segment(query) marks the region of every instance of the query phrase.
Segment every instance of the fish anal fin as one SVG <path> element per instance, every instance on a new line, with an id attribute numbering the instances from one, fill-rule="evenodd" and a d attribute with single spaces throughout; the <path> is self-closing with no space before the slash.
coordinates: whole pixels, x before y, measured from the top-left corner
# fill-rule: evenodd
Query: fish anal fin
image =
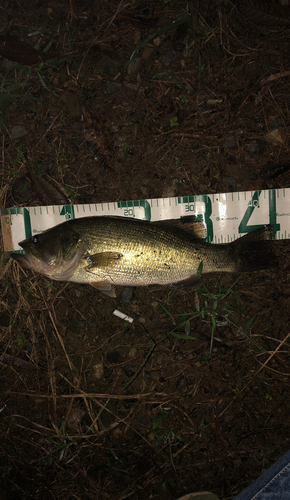
<path id="1" fill-rule="evenodd" d="M 90 282 L 90 285 L 109 296 L 113 298 L 116 298 L 116 295 L 114 287 L 111 284 L 111 283 L 105 280 L 103 281 Z"/>
<path id="2" fill-rule="evenodd" d="M 94 271 L 100 268 L 113 266 L 117 264 L 119 260 L 123 257 L 123 254 L 118 252 L 114 252 L 106 251 L 108 252 L 103 252 L 94 254 L 87 257 L 87 260 L 89 264 L 86 268 L 86 271 L 94 273 Z"/>
<path id="3" fill-rule="evenodd" d="M 172 284 L 171 286 L 178 287 L 191 287 L 195 288 L 199 287 L 202 283 L 202 282 L 201 278 L 197 275 L 195 274 L 186 279 L 180 281 Z"/>

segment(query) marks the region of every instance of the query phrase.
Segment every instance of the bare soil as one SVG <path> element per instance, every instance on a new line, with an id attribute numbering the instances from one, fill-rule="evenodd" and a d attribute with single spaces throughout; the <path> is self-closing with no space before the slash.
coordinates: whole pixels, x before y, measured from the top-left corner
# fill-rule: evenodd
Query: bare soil
<path id="1" fill-rule="evenodd" d="M 226 300 L 219 300 L 215 317 L 217 328 L 212 339 L 213 299 L 206 299 L 190 288 L 173 290 L 156 286 L 118 292 L 114 300 L 85 285 L 52 282 L 2 258 L 1 264 L 0 313 L 1 380 L 0 421 L 0 497 L 7 500 L 26 499 L 173 500 L 190 491 L 209 490 L 228 500 L 242 491 L 289 448 L 289 377 L 290 373 L 289 314 L 290 294 L 289 243 L 277 242 L 278 269 L 242 275 Z M 19 65 L 8 72 L 10 61 L 0 59 L 1 96 L 5 94 L 7 105 L 1 137 L 1 207 L 41 205 L 41 196 L 35 191 L 23 153 L 26 149 L 35 175 L 43 176 L 73 203 L 102 202 L 289 187 L 289 172 L 272 178 L 263 176 L 263 168 L 289 160 L 289 27 L 253 23 L 238 11 L 239 2 L 121 1 L 117 0 L 2 1 L 0 6 L 0 35 L 7 35 L 43 50 L 52 39 L 53 64 L 43 67 Z M 198 299 L 206 316 L 193 319 L 171 334 L 183 315 L 195 312 Z M 221 275 L 217 278 L 224 289 L 231 288 L 238 276 Z M 204 278 L 211 294 L 219 293 L 216 275 Z M 135 319 L 131 325 L 112 315 L 117 308 Z M 17 127 L 24 127 L 27 135 L 16 138 Z M 225 317 L 225 301 L 233 313 Z M 277 141 L 266 135 L 276 129 Z M 133 52 L 139 48 L 136 58 L 129 64 Z M 14 91 L 12 84 L 24 83 Z"/>

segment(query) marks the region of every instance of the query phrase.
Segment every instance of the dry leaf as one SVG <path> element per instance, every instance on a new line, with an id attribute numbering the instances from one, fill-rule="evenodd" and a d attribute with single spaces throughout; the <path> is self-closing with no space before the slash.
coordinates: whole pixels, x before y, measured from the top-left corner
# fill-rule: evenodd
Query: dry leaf
<path id="1" fill-rule="evenodd" d="M 67 429 L 71 431 L 79 432 L 80 430 L 81 425 L 81 421 L 84 416 L 86 412 L 77 407 L 73 408 L 68 417 L 67 422 Z"/>
<path id="2" fill-rule="evenodd" d="M 10 60 L 21 64 L 30 66 L 38 64 L 42 61 L 46 61 L 55 57 L 56 55 L 44 53 L 35 49 L 30 45 L 11 36 L 6 35 L 4 36 L 0 36 L 0 55 Z"/>
<path id="3" fill-rule="evenodd" d="M 271 131 L 265 135 L 265 139 L 270 143 L 275 144 L 282 144 L 285 142 L 287 135 L 287 129 L 283 127 L 284 128 L 275 129 Z"/>

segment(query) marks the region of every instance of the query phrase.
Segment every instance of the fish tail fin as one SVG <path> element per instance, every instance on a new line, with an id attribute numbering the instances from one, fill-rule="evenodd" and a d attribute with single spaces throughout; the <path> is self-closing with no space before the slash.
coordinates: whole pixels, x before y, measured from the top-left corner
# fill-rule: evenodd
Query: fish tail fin
<path id="1" fill-rule="evenodd" d="M 247 272 L 274 268 L 278 266 L 278 260 L 276 256 L 272 251 L 274 236 L 273 226 L 270 223 L 257 229 L 234 241 L 231 244 L 234 248 L 237 265 L 237 272 Z"/>

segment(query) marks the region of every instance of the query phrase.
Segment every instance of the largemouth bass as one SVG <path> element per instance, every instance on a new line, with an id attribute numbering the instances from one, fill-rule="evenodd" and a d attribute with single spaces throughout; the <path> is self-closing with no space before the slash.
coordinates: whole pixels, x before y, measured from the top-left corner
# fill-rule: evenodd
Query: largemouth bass
<path id="1" fill-rule="evenodd" d="M 163 285 L 193 285 L 198 279 L 198 269 L 202 261 L 202 273 L 252 271 L 274 267 L 278 264 L 271 251 L 271 241 L 274 237 L 272 225 L 266 225 L 228 244 L 209 244 L 180 230 L 164 227 L 157 223 L 119 217 L 107 217 L 87 217 L 67 221 L 19 243 L 27 254 L 13 253 L 12 257 L 22 266 L 33 270 L 55 280 L 88 283 L 110 296 L 115 297 L 114 285 L 129 286 L 140 286 L 156 284 Z"/>

